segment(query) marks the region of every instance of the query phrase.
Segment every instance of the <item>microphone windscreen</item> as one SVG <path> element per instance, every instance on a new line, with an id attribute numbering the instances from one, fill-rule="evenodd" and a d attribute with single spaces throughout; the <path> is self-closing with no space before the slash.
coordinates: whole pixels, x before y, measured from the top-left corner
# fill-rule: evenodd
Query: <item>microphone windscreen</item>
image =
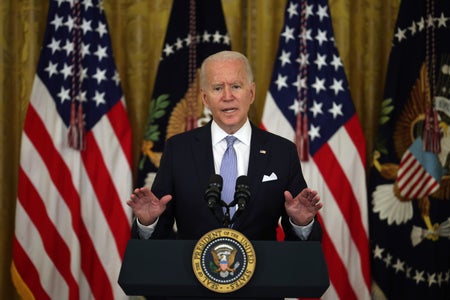
<path id="1" fill-rule="evenodd" d="M 209 185 L 213 185 L 214 184 L 220 186 L 220 188 L 222 187 L 223 183 L 223 179 L 220 175 L 216 174 L 214 174 L 214 175 L 210 177 L 209 184 Z"/>
<path id="2" fill-rule="evenodd" d="M 242 175 L 238 177 L 236 181 L 236 186 L 245 185 L 243 186 L 248 186 L 248 177 L 246 175 Z"/>

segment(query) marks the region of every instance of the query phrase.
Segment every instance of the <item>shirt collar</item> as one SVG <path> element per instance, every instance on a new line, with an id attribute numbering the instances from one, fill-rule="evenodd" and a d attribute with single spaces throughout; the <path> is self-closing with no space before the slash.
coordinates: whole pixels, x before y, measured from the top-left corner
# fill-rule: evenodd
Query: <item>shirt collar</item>
<path id="1" fill-rule="evenodd" d="M 241 142 L 249 146 L 250 145 L 251 135 L 251 126 L 249 121 L 247 118 L 247 120 L 241 128 L 234 134 L 232 135 L 234 136 Z M 214 145 L 222 141 L 225 137 L 229 135 L 229 134 L 219 127 L 217 123 L 213 120 L 211 125 L 211 129 L 212 143 Z"/>

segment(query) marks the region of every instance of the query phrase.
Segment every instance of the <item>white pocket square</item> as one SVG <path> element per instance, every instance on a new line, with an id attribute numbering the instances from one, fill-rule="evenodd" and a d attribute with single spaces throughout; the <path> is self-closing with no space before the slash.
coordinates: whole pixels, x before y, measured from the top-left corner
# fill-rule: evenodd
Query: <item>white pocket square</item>
<path id="1" fill-rule="evenodd" d="M 278 179 L 276 174 L 273 172 L 268 176 L 269 175 L 264 175 L 262 181 L 262 182 L 273 181 Z"/>

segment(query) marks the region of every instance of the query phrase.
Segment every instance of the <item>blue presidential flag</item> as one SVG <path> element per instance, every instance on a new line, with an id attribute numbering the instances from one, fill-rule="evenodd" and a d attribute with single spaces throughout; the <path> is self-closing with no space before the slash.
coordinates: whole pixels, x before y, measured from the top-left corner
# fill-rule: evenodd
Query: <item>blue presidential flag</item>
<path id="1" fill-rule="evenodd" d="M 208 111 L 204 111 L 203 105 L 199 95 L 199 80 L 197 72 L 203 60 L 210 55 L 220 51 L 231 49 L 231 43 L 228 34 L 220 0 L 198 0 L 194 1 L 174 0 L 170 16 L 157 73 L 149 114 L 142 143 L 137 182 L 138 186 L 151 186 L 158 167 L 166 139 L 173 135 L 205 124 L 211 117 Z"/>
<path id="2" fill-rule="evenodd" d="M 371 240 L 373 289 L 374 299 L 450 299 L 450 133 L 449 129 L 450 117 L 450 1 L 428 1 L 410 0 L 401 3 L 393 39 L 385 87 L 385 93 L 381 108 L 379 133 L 375 144 L 373 165 L 370 171 L 369 197 L 370 205 L 370 234 Z"/>

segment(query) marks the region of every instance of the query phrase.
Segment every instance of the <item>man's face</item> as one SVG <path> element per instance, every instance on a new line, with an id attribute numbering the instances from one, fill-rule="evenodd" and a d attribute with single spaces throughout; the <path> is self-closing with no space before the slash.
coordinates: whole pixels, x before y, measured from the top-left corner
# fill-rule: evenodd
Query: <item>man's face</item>
<path id="1" fill-rule="evenodd" d="M 203 104 L 210 109 L 216 123 L 225 131 L 230 134 L 234 133 L 243 126 L 247 119 L 250 106 L 253 103 L 255 94 L 255 83 L 249 83 L 244 63 L 239 60 L 226 60 L 222 61 L 211 61 L 205 67 L 205 86 L 201 89 Z"/>

